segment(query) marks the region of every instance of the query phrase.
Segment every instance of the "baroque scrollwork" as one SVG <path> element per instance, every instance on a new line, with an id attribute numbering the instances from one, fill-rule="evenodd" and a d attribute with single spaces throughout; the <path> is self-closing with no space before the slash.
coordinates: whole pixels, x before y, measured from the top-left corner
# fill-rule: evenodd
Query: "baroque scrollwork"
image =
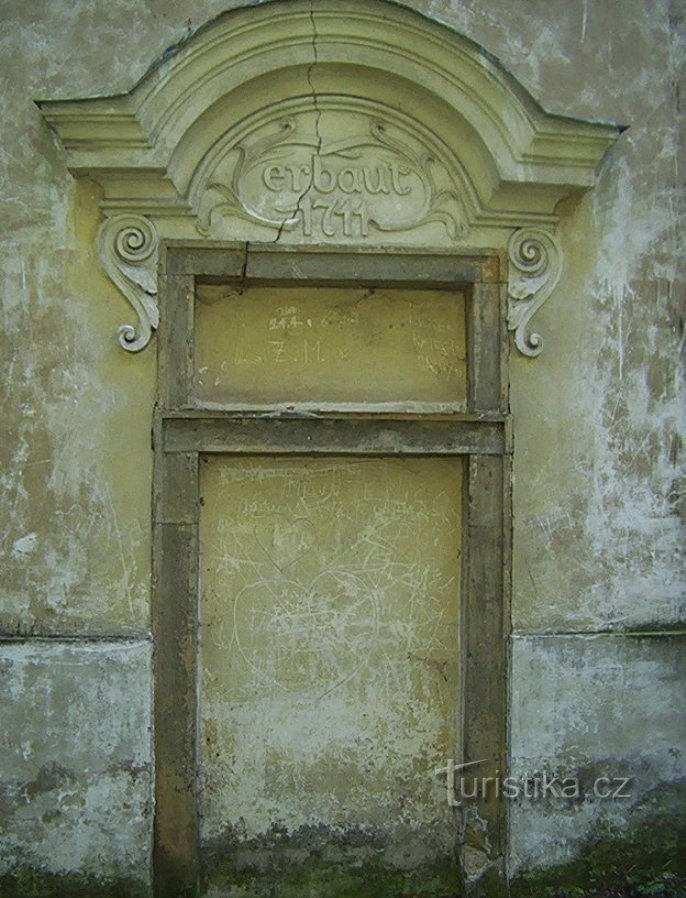
<path id="1" fill-rule="evenodd" d="M 210 237 L 223 216 L 237 217 L 281 232 L 299 229 L 305 236 L 366 238 L 371 230 L 386 232 L 409 231 L 438 221 L 452 240 L 465 235 L 467 228 L 460 197 L 450 174 L 435 152 L 418 139 L 402 138 L 401 131 L 375 117 L 361 113 L 353 118 L 346 112 L 345 125 L 354 132 L 341 139 L 323 141 L 296 116 L 281 117 L 274 132 L 236 144 L 208 177 L 200 198 L 197 231 Z M 331 110 L 331 118 L 341 113 Z"/>
<path id="2" fill-rule="evenodd" d="M 130 352 L 138 352 L 146 347 L 159 323 L 159 312 L 157 302 L 157 259 L 159 240 L 155 226 L 151 220 L 141 215 L 133 214 L 122 214 L 109 217 L 101 227 L 99 235 L 99 252 L 104 269 L 111 280 L 125 296 L 138 316 L 138 325 L 124 324 L 118 330 L 118 341 L 121 347 Z"/>
<path id="3" fill-rule="evenodd" d="M 508 253 L 511 266 L 508 291 L 508 329 L 514 332 L 515 345 L 520 352 L 529 357 L 537 357 L 542 351 L 544 338 L 539 334 L 528 330 L 529 321 L 552 293 L 560 278 L 562 263 L 560 248 L 551 234 L 535 228 L 517 230 L 509 240 Z"/>

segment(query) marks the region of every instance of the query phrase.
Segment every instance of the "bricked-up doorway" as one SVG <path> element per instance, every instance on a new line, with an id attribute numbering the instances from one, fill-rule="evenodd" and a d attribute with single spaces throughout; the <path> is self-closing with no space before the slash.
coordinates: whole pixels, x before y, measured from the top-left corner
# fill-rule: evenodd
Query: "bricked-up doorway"
<path id="1" fill-rule="evenodd" d="M 160 379 L 155 428 L 155 585 L 157 806 L 155 836 L 155 881 L 158 896 L 295 894 L 339 895 L 341 888 L 368 888 L 371 880 L 390 889 L 420 881 L 427 894 L 444 895 L 457 888 L 459 850 L 477 852 L 497 885 L 502 870 L 504 807 L 492 794 L 456 812 L 432 772 L 449 760 L 480 761 L 484 777 L 505 769 L 507 592 L 509 557 L 509 442 L 505 369 L 504 261 L 494 252 L 428 254 L 170 242 L 161 253 Z"/>

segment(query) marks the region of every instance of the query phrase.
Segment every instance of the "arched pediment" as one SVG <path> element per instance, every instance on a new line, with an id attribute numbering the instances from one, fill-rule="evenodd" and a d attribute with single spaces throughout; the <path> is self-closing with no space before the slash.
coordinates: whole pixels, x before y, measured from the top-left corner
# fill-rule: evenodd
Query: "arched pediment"
<path id="1" fill-rule="evenodd" d="M 147 234 L 239 240 L 448 247 L 472 243 L 497 244 L 515 230 L 532 228 L 552 240 L 559 202 L 591 188 L 600 159 L 619 133 L 617 126 L 579 122 L 547 114 L 493 58 L 469 40 L 409 10 L 382 0 L 275 1 L 225 14 L 198 31 L 157 63 L 127 95 L 40 103 L 41 111 L 63 140 L 71 173 L 95 179 L 103 188 L 102 210 L 107 217 L 101 240 L 107 269 L 138 310 L 142 327 L 119 334 L 123 347 L 136 350 L 145 346 L 155 325 L 154 288 L 147 274 L 156 254 Z M 516 330 L 542 293 L 520 257 L 512 328 Z M 539 350 L 522 331 L 517 346 L 533 355 Z M 546 239 L 535 248 L 544 258 L 555 249 Z M 132 215 L 146 218 L 139 234 Z"/>

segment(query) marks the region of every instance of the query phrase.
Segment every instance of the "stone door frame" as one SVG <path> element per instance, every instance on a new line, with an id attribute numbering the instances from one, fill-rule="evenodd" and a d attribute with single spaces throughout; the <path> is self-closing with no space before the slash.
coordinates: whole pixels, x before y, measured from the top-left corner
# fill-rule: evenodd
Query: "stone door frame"
<path id="1" fill-rule="evenodd" d="M 468 458 L 468 522 L 465 550 L 462 761 L 485 759 L 484 777 L 505 769 L 510 570 L 510 452 L 507 388 L 507 332 L 512 332 L 514 349 L 527 359 L 541 356 L 544 338 L 532 328 L 532 319 L 554 293 L 565 263 L 556 231 L 561 218 L 596 182 L 599 165 L 623 129 L 616 124 L 578 121 L 547 112 L 486 49 L 400 3 L 386 0 L 290 0 L 246 5 L 223 14 L 162 55 L 130 92 L 108 97 L 42 100 L 38 108 L 61 140 L 69 172 L 99 184 L 102 221 L 96 244 L 107 277 L 130 305 L 133 318 L 119 327 L 118 342 L 127 353 L 144 352 L 158 331 L 159 391 L 154 428 L 155 454 L 153 608 L 156 668 L 157 804 L 154 853 L 158 896 L 193 894 L 197 867 L 194 774 L 198 495 L 197 462 L 199 452 L 324 452 L 333 444 L 341 451 L 453 453 Z M 325 415 L 305 420 L 203 412 L 190 405 L 194 279 L 234 282 L 466 286 L 470 292 L 468 413 L 443 417 Z M 363 142 L 370 160 L 406 159 L 424 185 L 421 202 L 397 205 L 398 220 L 364 214 L 372 228 L 348 229 L 344 210 L 338 232 L 323 225 L 308 236 L 302 196 L 282 208 L 277 221 L 255 205 L 255 185 L 240 160 L 288 133 L 298 134 L 294 163 L 323 139 L 306 121 L 330 110 L 349 110 L 368 123 Z M 472 802 L 463 813 L 462 864 L 471 891 L 502 892 L 506 816 L 503 803 L 494 799 Z M 199 234 L 217 241 L 271 241 L 285 245 L 198 241 Z M 264 168 L 266 192 L 278 187 Z M 335 198 L 353 215 L 343 189 Z M 439 244 L 444 250 L 424 253 L 424 246 Z M 292 227 L 300 213 L 302 229 Z"/>
<path id="2" fill-rule="evenodd" d="M 372 456 L 437 455 L 464 457 L 466 468 L 461 599 L 460 743 L 455 760 L 460 763 L 480 761 L 480 776 L 507 775 L 507 687 L 510 573 L 510 467 L 512 447 L 507 392 L 507 262 L 504 253 L 490 250 L 430 252 L 324 247 L 286 247 L 261 244 L 170 241 L 161 246 L 159 270 L 160 310 L 158 395 L 153 430 L 155 465 L 153 507 L 153 633 L 154 637 L 156 801 L 154 835 L 155 898 L 179 898 L 196 894 L 198 875 L 198 817 L 196 785 L 198 611 L 200 494 L 198 473 L 200 454 L 303 456 L 363 454 Z M 192 404 L 194 297 L 199 282 L 252 285 L 369 286 L 465 289 L 467 295 L 468 400 L 465 414 L 332 412 L 311 415 L 205 410 Z M 503 890 L 507 813 L 503 799 L 489 793 L 460 809 L 462 870 L 469 891 L 487 885 L 493 895 Z"/>

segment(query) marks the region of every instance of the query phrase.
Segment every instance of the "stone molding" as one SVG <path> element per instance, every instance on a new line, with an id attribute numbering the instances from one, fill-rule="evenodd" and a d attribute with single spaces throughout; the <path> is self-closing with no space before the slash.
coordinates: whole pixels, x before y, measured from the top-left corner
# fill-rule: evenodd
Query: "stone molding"
<path id="1" fill-rule="evenodd" d="M 379 0 L 322 0 L 315 6 L 305 0 L 276 0 L 226 13 L 193 34 L 172 53 L 166 54 L 129 93 L 117 96 L 39 102 L 42 114 L 59 135 L 71 173 L 95 180 L 103 189 L 100 251 L 106 272 L 135 309 L 139 324 L 120 328 L 119 343 L 129 351 L 143 349 L 157 325 L 155 262 L 157 240 L 201 238 L 308 245 L 320 243 L 424 248 L 505 247 L 513 232 L 525 231 L 529 238 L 512 237 L 510 258 L 513 268 L 509 321 L 519 351 L 530 357 L 540 353 L 541 337 L 525 332 L 530 318 L 550 294 L 559 276 L 559 249 L 554 240 L 558 204 L 593 187 L 597 166 L 621 130 L 615 125 L 580 122 L 546 113 L 488 52 L 451 30 L 398 5 Z"/>

